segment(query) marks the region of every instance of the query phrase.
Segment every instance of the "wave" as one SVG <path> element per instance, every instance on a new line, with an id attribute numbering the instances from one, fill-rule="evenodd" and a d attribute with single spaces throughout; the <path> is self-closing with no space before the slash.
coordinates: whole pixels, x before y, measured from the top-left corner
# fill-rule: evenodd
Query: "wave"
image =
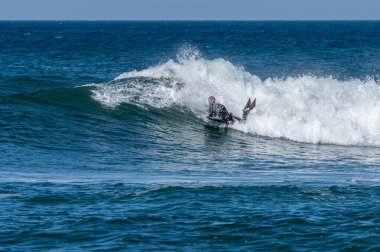
<path id="1" fill-rule="evenodd" d="M 164 108 L 179 105 L 193 112 L 196 116 L 200 117 L 205 113 L 207 97 L 213 95 L 233 113 L 237 115 L 241 115 L 241 110 L 248 98 L 257 98 L 257 107 L 250 115 L 245 125 L 237 125 L 233 127 L 244 132 L 277 138 L 283 138 L 295 141 L 311 143 L 322 143 L 343 145 L 380 146 L 380 87 L 375 80 L 370 78 L 366 80 L 353 79 L 344 81 L 329 77 L 308 76 L 290 77 L 283 79 L 271 78 L 263 80 L 257 76 L 246 71 L 243 67 L 235 65 L 224 59 L 217 59 L 209 60 L 202 57 L 198 51 L 190 48 L 182 51 L 175 59 L 171 59 L 164 63 L 139 71 L 132 71 L 123 73 L 109 83 L 90 85 L 96 87 L 92 89 L 92 98 L 99 102 L 104 106 L 114 109 L 123 103 L 131 104 L 142 107 Z"/>

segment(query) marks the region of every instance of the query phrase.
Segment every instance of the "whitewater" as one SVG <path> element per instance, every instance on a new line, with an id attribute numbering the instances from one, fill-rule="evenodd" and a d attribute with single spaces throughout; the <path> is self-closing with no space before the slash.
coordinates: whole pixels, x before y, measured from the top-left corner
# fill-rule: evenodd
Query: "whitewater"
<path id="1" fill-rule="evenodd" d="M 321 77 L 310 75 L 282 78 L 271 78 L 263 79 L 226 60 L 221 58 L 209 60 L 202 57 L 199 51 L 192 49 L 183 49 L 175 60 L 171 59 L 164 63 L 139 71 L 133 71 L 122 73 L 112 81 L 108 83 L 97 85 L 93 92 L 93 98 L 107 107 L 114 108 L 123 103 L 162 108 L 179 105 L 191 111 L 200 119 L 205 112 L 207 97 L 212 95 L 232 113 L 239 116 L 248 98 L 257 98 L 257 107 L 250 115 L 245 125 L 237 124 L 234 128 L 246 133 L 275 138 L 281 138 L 299 142 L 318 144 L 331 144 L 357 146 L 371 146 L 380 147 L 380 86 L 374 78 L 341 80 L 331 77 Z"/>

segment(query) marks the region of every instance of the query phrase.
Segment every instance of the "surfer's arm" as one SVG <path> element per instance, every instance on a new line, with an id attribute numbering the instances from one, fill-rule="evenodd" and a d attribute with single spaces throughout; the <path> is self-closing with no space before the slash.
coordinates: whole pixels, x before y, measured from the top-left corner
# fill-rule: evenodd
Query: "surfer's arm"
<path id="1" fill-rule="evenodd" d="M 206 120 L 207 119 L 210 119 L 211 117 L 215 117 L 216 113 L 214 112 L 216 111 L 211 108 L 209 108 L 207 112 L 209 113 L 204 116 Z"/>
<path id="2" fill-rule="evenodd" d="M 234 116 L 232 117 L 240 122 L 242 119 L 240 117 L 232 115 Z"/>

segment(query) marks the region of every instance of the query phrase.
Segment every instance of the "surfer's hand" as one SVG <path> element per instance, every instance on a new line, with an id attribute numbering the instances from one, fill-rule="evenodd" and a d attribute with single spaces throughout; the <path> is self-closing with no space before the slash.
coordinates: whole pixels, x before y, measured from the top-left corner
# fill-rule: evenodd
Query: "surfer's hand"
<path id="1" fill-rule="evenodd" d="M 243 112 L 249 112 L 251 110 L 249 108 L 245 108 L 244 110 L 243 108 Z"/>

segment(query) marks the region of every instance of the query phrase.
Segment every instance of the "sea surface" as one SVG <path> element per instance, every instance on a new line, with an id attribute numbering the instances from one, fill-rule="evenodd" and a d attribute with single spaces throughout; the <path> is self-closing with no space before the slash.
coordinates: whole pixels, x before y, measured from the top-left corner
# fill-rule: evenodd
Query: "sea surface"
<path id="1" fill-rule="evenodd" d="M 57 22 L 8 22 L 0 24 L 0 251 L 380 251 L 380 22 Z M 257 98 L 257 106 L 250 114 L 246 123 L 226 127 L 211 125 L 202 119 L 207 107 L 207 98 L 211 94 L 231 112 L 239 116 L 248 98 Z"/>

